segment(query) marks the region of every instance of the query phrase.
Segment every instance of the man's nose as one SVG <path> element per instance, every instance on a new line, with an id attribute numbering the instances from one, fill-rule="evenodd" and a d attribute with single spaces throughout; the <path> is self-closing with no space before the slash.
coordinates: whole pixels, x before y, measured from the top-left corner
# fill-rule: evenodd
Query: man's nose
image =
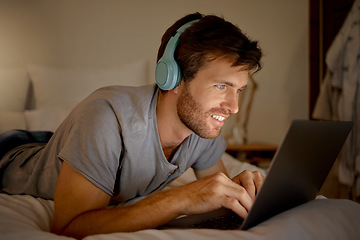
<path id="1" fill-rule="evenodd" d="M 239 96 L 236 92 L 234 93 L 229 93 L 226 98 L 224 102 L 223 107 L 227 108 L 230 112 L 231 114 L 235 114 L 239 111 L 238 102 L 239 101 L 238 96 Z"/>

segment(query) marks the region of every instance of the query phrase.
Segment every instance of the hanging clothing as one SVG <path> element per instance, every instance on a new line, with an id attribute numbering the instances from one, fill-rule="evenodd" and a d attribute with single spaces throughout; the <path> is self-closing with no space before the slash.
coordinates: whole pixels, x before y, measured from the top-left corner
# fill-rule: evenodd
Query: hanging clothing
<path id="1" fill-rule="evenodd" d="M 360 0 L 355 0 L 351 9 L 345 21 L 330 47 L 326 56 L 327 72 L 321 87 L 319 96 L 313 113 L 313 117 L 319 119 L 330 120 L 353 121 L 354 127 L 345 144 L 342 152 L 339 158 L 339 178 L 340 182 L 352 187 L 357 198 L 360 197 Z"/>

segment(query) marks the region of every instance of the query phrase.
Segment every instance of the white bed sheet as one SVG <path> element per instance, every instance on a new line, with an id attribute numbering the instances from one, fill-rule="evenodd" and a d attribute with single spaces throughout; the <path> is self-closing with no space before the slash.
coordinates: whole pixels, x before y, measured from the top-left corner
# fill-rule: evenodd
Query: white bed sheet
<path id="1" fill-rule="evenodd" d="M 90 236 L 84 239 L 91 240 L 98 240 L 127 239 L 131 240 L 150 239 L 162 240 L 177 239 L 197 240 L 222 239 L 230 240 L 235 239 L 302 239 L 360 239 L 360 204 L 347 200 L 318 199 L 278 215 L 247 231 L 233 230 L 193 229 L 182 230 L 178 229 L 156 230 L 154 229 L 128 233 L 120 233 L 106 234 Z M 53 201 L 36 198 L 26 195 L 9 195 L 1 193 L 0 196 L 0 239 L 4 240 L 13 239 L 72 239 L 63 236 L 59 236 L 49 233 L 50 226 L 53 208 Z M 227 168 L 231 167 L 230 172 L 235 172 L 244 168 L 253 168 L 252 165 L 244 164 L 237 161 L 226 155 L 224 160 Z M 186 176 L 171 185 L 175 186 L 193 180 L 192 172 L 188 172 Z"/>

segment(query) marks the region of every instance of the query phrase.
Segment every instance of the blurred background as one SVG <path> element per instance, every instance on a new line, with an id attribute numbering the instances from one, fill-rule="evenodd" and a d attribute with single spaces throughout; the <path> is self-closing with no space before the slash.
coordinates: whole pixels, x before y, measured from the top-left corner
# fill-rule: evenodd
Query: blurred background
<path id="1" fill-rule="evenodd" d="M 150 65 L 150 82 L 154 81 L 153 76 L 157 52 L 162 34 L 175 21 L 185 15 L 198 11 L 202 13 L 219 15 L 239 26 L 246 35 L 258 42 L 264 53 L 262 70 L 254 76 L 258 86 L 254 94 L 248 124 L 248 142 L 258 142 L 278 145 L 293 119 L 307 119 L 309 114 L 309 2 L 304 0 L 273 0 L 269 1 L 259 0 L 246 1 L 242 0 L 184 0 L 180 1 L 164 0 L 127 0 L 0 0 L 0 68 L 23 67 L 27 64 L 39 64 L 55 66 L 105 67 L 116 66 L 141 59 L 147 60 Z M 226 127 L 223 132 L 227 135 L 231 127 Z"/>

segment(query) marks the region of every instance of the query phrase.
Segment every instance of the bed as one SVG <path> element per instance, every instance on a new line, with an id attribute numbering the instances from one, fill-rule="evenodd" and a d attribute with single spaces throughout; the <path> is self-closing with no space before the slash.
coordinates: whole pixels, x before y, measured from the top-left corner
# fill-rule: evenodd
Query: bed
<path id="1" fill-rule="evenodd" d="M 54 131 L 59 124 L 79 101 L 91 92 L 99 87 L 116 84 L 137 86 L 151 83 L 148 64 L 144 61 L 139 60 L 116 67 L 108 68 L 81 68 L 29 65 L 22 69 L 0 69 L 0 133 L 12 129 L 23 129 L 35 131 L 39 130 Z M 350 200 L 329 199 L 325 196 L 282 213 L 247 231 L 233 230 L 193 229 L 170 229 L 162 230 L 152 229 L 128 233 L 119 233 L 96 235 L 85 238 L 90 240 L 101 239 L 197 239 L 329 239 L 360 239 L 360 205 Z M 58 236 L 49 232 L 52 217 L 53 201 L 37 198 L 27 195 L 10 195 L 0 192 L 0 239 L 72 239 L 62 236 Z M 260 171 L 265 174 L 264 170 L 253 165 L 240 161 L 225 153 L 223 157 L 225 167 L 232 176 L 246 169 Z M 182 185 L 195 180 L 195 176 L 191 168 L 182 176 L 170 184 L 167 189 Z"/>

